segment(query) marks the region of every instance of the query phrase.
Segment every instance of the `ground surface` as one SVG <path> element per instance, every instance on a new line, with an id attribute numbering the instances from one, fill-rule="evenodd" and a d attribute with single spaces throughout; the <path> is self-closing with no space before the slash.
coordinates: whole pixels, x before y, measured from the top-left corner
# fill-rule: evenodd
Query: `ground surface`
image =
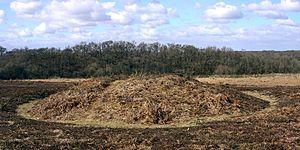
<path id="1" fill-rule="evenodd" d="M 241 91 L 248 91 L 245 93 L 265 99 L 269 99 L 271 103 L 270 108 L 264 111 L 260 111 L 247 116 L 230 116 L 224 119 L 213 118 L 209 121 L 199 122 L 197 126 L 181 128 L 143 129 L 124 129 L 85 127 L 80 127 L 69 124 L 65 124 L 45 122 L 26 119 L 17 115 L 15 111 L 18 105 L 39 98 L 45 97 L 56 92 L 73 86 L 74 82 L 65 82 L 19 81 L 15 82 L 7 81 L 0 81 L 0 149 L 300 149 L 300 85 L 293 82 L 291 85 L 287 84 L 280 85 L 252 84 L 253 79 L 246 81 L 243 77 L 244 83 L 242 84 L 226 85 Z M 287 78 L 283 76 L 282 81 L 288 82 L 296 77 Z"/>

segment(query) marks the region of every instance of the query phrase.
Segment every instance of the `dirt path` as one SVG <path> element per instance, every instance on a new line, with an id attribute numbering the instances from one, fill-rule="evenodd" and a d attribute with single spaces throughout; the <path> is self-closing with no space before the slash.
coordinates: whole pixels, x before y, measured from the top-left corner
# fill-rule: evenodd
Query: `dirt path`
<path id="1" fill-rule="evenodd" d="M 258 112 L 269 112 L 273 110 L 277 107 L 278 103 L 278 99 L 277 98 L 273 96 L 267 95 L 264 93 L 256 91 L 243 91 L 243 93 L 249 95 L 269 102 L 270 106 Z"/>
<path id="2" fill-rule="evenodd" d="M 269 112 L 273 110 L 277 107 L 278 103 L 278 99 L 273 96 L 267 95 L 264 93 L 256 91 L 241 91 L 245 94 L 262 100 L 269 102 L 269 107 L 267 107 L 259 111 L 255 112 L 250 115 L 236 114 L 226 115 L 222 115 L 210 117 L 204 117 L 198 118 L 196 122 L 193 123 L 195 124 L 206 123 L 218 121 L 233 120 L 237 118 L 245 118 L 245 119 L 250 117 L 251 116 L 256 115 L 260 113 L 262 113 Z"/>

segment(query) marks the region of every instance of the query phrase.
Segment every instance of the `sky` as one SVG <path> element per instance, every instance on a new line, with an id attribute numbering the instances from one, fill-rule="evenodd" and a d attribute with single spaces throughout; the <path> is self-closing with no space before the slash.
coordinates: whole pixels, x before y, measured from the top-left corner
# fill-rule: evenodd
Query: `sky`
<path id="1" fill-rule="evenodd" d="M 169 43 L 190 44 L 199 47 L 215 46 L 220 47 L 226 46 L 238 50 L 300 50 L 300 0 L 245 0 L 241 1 L 237 0 L 0 0 L 0 45 L 8 49 L 28 47 L 30 48 L 51 47 L 62 48 L 83 42 L 101 42 L 109 40 L 117 41 L 121 40 L 126 41 L 145 42 L 149 43 L 158 42 L 165 44 Z"/>

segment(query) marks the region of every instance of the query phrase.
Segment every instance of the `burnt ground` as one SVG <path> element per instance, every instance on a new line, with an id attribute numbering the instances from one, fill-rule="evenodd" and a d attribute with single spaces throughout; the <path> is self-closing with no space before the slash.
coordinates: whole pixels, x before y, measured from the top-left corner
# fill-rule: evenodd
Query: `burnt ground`
<path id="1" fill-rule="evenodd" d="M 119 129 L 105 128 L 83 127 L 75 127 L 70 124 L 65 124 L 37 121 L 23 118 L 17 115 L 15 111 L 18 105 L 35 99 L 42 98 L 59 91 L 66 89 L 74 83 L 25 82 L 23 81 L 0 81 L 0 149 L 300 149 L 300 86 L 288 87 L 284 87 L 280 86 L 276 87 L 234 87 L 240 90 L 253 90 L 275 96 L 279 101 L 278 108 L 270 112 L 254 115 L 245 119 L 241 118 L 233 119 L 229 121 L 219 121 L 200 124 L 196 127 L 184 128 L 152 129 Z"/>

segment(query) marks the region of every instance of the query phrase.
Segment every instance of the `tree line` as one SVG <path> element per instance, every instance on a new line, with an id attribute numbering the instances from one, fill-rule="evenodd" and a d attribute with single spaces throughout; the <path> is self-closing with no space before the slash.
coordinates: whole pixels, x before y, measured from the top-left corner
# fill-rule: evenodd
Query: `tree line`
<path id="1" fill-rule="evenodd" d="M 234 51 L 233 49 L 225 47 L 221 48 L 214 47 L 200 48 L 190 45 L 150 43 L 151 44 L 120 41 L 108 41 L 99 43 L 89 43 L 83 42 L 74 46 L 62 49 L 56 48 L 43 48 L 31 49 L 25 48 L 15 49 L 8 51 L 0 45 L 0 79 L 25 79 L 44 78 L 61 77 L 65 78 L 92 77 L 120 75 L 129 75 L 139 73 L 155 74 L 174 73 L 187 76 L 198 75 L 213 75 L 217 74 L 228 75 L 258 74 L 279 73 L 300 73 L 300 51 Z"/>

